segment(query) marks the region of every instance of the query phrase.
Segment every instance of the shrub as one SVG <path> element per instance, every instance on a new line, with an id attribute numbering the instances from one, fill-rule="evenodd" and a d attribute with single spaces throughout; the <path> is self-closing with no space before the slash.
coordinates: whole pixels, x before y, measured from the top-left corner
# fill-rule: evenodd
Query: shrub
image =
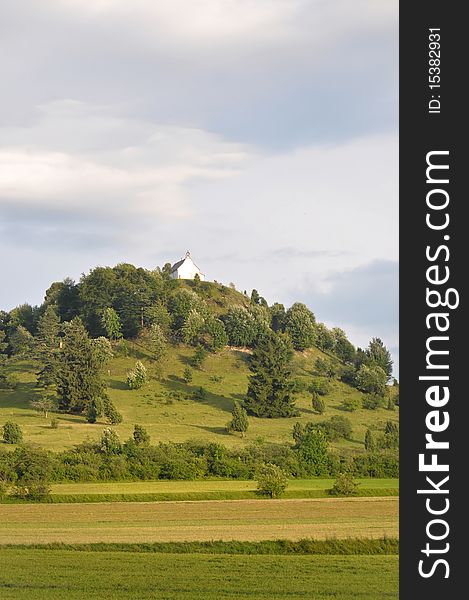
<path id="1" fill-rule="evenodd" d="M 119 437 L 116 432 L 109 428 L 105 428 L 102 433 L 100 444 L 100 450 L 105 454 L 116 454 L 121 453 L 122 447 Z"/>
<path id="2" fill-rule="evenodd" d="M 139 446 L 145 446 L 149 444 L 150 440 L 150 436 L 145 428 L 140 425 L 136 424 L 134 425 L 133 438 L 134 442 Z"/>
<path id="3" fill-rule="evenodd" d="M 350 473 L 341 473 L 337 478 L 334 483 L 333 487 L 329 491 L 329 495 L 340 496 L 353 496 L 357 495 L 358 491 L 358 484 L 354 480 Z"/>
<path id="4" fill-rule="evenodd" d="M 257 489 L 259 494 L 268 496 L 271 498 L 278 498 L 284 493 L 288 485 L 288 479 L 282 469 L 274 464 L 270 463 L 262 466 L 259 471 L 257 478 Z"/>
<path id="5" fill-rule="evenodd" d="M 191 363 L 194 368 L 200 369 L 208 355 L 208 353 L 206 349 L 202 346 L 198 346 L 196 349 L 194 354 L 191 360 Z"/>
<path id="6" fill-rule="evenodd" d="M 309 391 L 312 393 L 316 392 L 319 396 L 324 396 L 331 392 L 331 385 L 326 379 L 322 378 L 314 378 L 310 384 Z"/>
<path id="7" fill-rule="evenodd" d="M 235 401 L 234 406 L 232 413 L 232 419 L 228 425 L 227 429 L 231 432 L 240 432 L 243 438 L 248 428 L 249 424 L 247 413 L 245 409 L 239 405 L 239 403 Z"/>
<path id="8" fill-rule="evenodd" d="M 321 398 L 317 392 L 313 391 L 312 394 L 312 409 L 318 414 L 323 414 L 325 411 L 325 403 L 323 399 Z"/>
<path id="9" fill-rule="evenodd" d="M 58 429 L 59 427 L 59 419 L 55 418 L 52 418 L 50 423 L 50 427 L 53 429 Z"/>
<path id="10" fill-rule="evenodd" d="M 191 368 L 190 367 L 186 367 L 184 370 L 183 375 L 183 379 L 186 384 L 188 384 L 192 382 L 193 378 L 193 373 Z"/>
<path id="11" fill-rule="evenodd" d="M 376 394 L 367 394 L 363 400 L 363 407 L 370 410 L 375 410 L 384 407 L 385 401 L 384 397 L 380 395 Z"/>
<path id="12" fill-rule="evenodd" d="M 17 423 L 11 421 L 7 421 L 3 426 L 2 430 L 3 434 L 3 441 L 8 444 L 17 444 L 21 443 L 23 439 L 23 435 L 22 431 L 20 427 Z"/>
<path id="13" fill-rule="evenodd" d="M 148 374 L 146 368 L 141 361 L 137 361 L 133 370 L 127 373 L 127 384 L 130 389 L 139 389 L 144 386 L 148 379 Z"/>
<path id="14" fill-rule="evenodd" d="M 201 401 L 205 401 L 207 398 L 207 394 L 206 390 L 202 387 L 200 387 L 194 392 L 193 396 L 195 400 Z"/>
<path id="15" fill-rule="evenodd" d="M 343 409 L 347 411 L 352 412 L 358 409 L 362 408 L 362 400 L 358 397 L 350 397 L 352 398 L 347 398 L 343 400 L 341 405 Z"/>

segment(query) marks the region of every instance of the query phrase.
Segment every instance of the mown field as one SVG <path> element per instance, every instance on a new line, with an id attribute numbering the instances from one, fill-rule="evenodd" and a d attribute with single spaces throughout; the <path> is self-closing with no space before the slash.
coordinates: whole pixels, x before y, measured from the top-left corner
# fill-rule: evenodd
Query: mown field
<path id="1" fill-rule="evenodd" d="M 73 483 L 55 484 L 51 486 L 51 495 L 48 501 L 53 502 L 107 502 L 195 500 L 261 499 L 257 492 L 257 483 L 252 480 L 208 480 L 186 481 L 160 481 L 84 483 Z M 314 478 L 316 479 L 293 479 L 289 481 L 288 488 L 284 494 L 284 498 L 320 498 L 330 497 L 329 491 L 334 483 L 334 479 Z M 399 479 L 379 478 L 360 478 L 355 480 L 358 485 L 358 496 L 399 496 Z"/>
<path id="2" fill-rule="evenodd" d="M 245 352 L 227 349 L 207 358 L 201 370 L 193 369 L 193 382 L 186 384 L 181 377 L 195 350 L 184 346 L 171 346 L 163 366 L 163 378 L 160 382 L 154 376 L 142 390 L 129 390 L 125 384 L 126 374 L 134 365 L 137 359 L 142 360 L 152 376 L 154 372 L 150 356 L 141 344 L 130 343 L 131 355 L 127 357 L 117 356 L 111 361 L 107 376 L 108 392 L 125 420 L 114 428 L 122 439 L 130 437 L 135 423 L 143 424 L 150 434 L 153 443 L 169 441 L 178 442 L 194 439 L 221 443 L 229 447 L 240 446 L 260 439 L 272 442 L 291 442 L 292 428 L 295 422 L 321 421 L 335 415 L 347 416 L 353 425 L 352 440 L 341 440 L 331 445 L 343 452 L 364 451 L 363 443 L 365 432 L 368 427 L 377 432 L 383 430 L 387 420 L 398 420 L 398 411 L 360 409 L 354 412 L 344 412 L 340 404 L 345 398 L 364 397 L 359 391 L 338 381 L 333 381 L 331 391 L 325 398 L 326 412 L 321 417 L 311 410 L 311 395 L 306 391 L 297 395 L 297 405 L 301 413 L 298 418 L 264 419 L 250 418 L 250 428 L 244 438 L 226 433 L 226 424 L 230 419 L 234 400 L 242 400 L 246 392 L 249 374 Z M 60 450 L 90 438 L 97 439 L 106 423 L 88 424 L 83 416 L 71 415 L 58 415 L 59 429 L 50 428 L 50 417 L 46 419 L 31 408 L 29 402 L 41 392 L 35 388 L 37 365 L 26 361 L 17 361 L 11 367 L 20 381 L 16 390 L 0 390 L 0 427 L 6 420 L 13 420 L 23 428 L 26 442 L 54 450 Z M 294 376 L 308 383 L 313 376 L 315 359 L 324 355 L 319 349 L 312 349 L 302 353 L 296 353 L 293 363 Z M 207 391 L 206 400 L 195 400 L 192 395 L 201 386 Z"/>
<path id="3" fill-rule="evenodd" d="M 0 504 L 0 544 L 24 544 L 61 542 L 70 544 L 79 543 L 113 542 L 130 543 L 176 541 L 233 540 L 250 541 L 283 539 L 296 540 L 306 538 L 317 539 L 359 537 L 365 538 L 398 537 L 398 499 L 394 497 L 387 498 L 244 500 L 181 502 L 48 504 Z"/>
<path id="4" fill-rule="evenodd" d="M 236 600 L 243 599 L 262 600 L 271 598 L 320 600 L 324 599 L 345 600 L 398 599 L 398 556 L 268 556 L 151 554 L 110 552 L 74 552 L 54 550 L 1 549 L 0 554 L 2 568 L 0 572 L 0 597 L 4 600 L 79 600 L 85 598 L 99 598 L 105 600 Z"/>

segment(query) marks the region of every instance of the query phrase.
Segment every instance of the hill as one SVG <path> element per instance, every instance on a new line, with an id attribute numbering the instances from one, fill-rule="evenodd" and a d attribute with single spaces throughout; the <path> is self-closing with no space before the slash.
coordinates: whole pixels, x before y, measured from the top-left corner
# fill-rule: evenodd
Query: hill
<path id="1" fill-rule="evenodd" d="M 225 427 L 230 418 L 234 400 L 242 400 L 246 392 L 249 374 L 247 359 L 250 351 L 230 348 L 208 356 L 202 368 L 193 370 L 193 380 L 190 384 L 183 382 L 183 372 L 195 350 L 187 345 L 170 346 L 163 368 L 163 380 L 152 378 L 141 390 L 129 390 L 126 384 L 126 374 L 139 359 L 152 371 L 151 354 L 139 342 L 130 342 L 128 356 L 115 356 L 109 363 L 106 378 L 108 393 L 123 416 L 123 423 L 114 426 L 122 439 L 130 436 L 135 423 L 143 424 L 150 434 L 154 444 L 161 440 L 178 442 L 193 439 L 218 442 L 231 447 L 249 443 L 260 438 L 270 442 L 292 442 L 292 428 L 295 422 L 318 422 L 336 415 L 348 416 L 353 425 L 352 439 L 335 442 L 331 446 L 346 452 L 361 452 L 366 429 L 383 430 L 387 420 L 398 421 L 398 413 L 379 408 L 375 410 L 359 409 L 353 412 L 345 412 L 340 405 L 344 399 L 356 397 L 362 399 L 366 396 L 358 390 L 337 380 L 331 381 L 331 392 L 324 397 L 326 408 L 324 415 L 316 415 L 311 408 L 311 394 L 307 391 L 298 392 L 296 404 L 302 414 L 297 418 L 261 419 L 250 416 L 250 427 L 245 437 L 227 434 Z M 46 419 L 31 407 L 30 402 L 42 392 L 36 385 L 37 366 L 30 360 L 19 360 L 10 367 L 18 377 L 19 383 L 15 390 L 1 390 L 0 425 L 9 420 L 15 421 L 24 429 L 25 441 L 47 448 L 57 450 L 69 447 L 88 438 L 98 438 L 106 422 L 88 424 L 82 415 L 58 414 L 59 429 L 50 428 L 50 416 Z M 327 356 L 316 348 L 294 354 L 293 373 L 299 379 L 307 383 L 311 380 L 316 358 Z M 194 392 L 201 386 L 208 392 L 204 400 L 194 399 Z"/>
<path id="2" fill-rule="evenodd" d="M 387 421 L 398 422 L 398 411 L 383 408 L 389 404 L 392 409 L 399 388 L 386 386 L 392 370 L 389 352 L 378 338 L 374 338 L 366 350 L 355 349 L 340 328 L 327 329 L 304 304 L 296 303 L 287 309 L 277 302 L 270 306 L 255 289 L 249 295 L 215 282 L 171 280 L 167 267 L 150 271 L 126 263 L 113 267 L 96 267 L 76 283 L 70 279 L 53 283 L 46 292 L 42 306 L 22 305 L 8 312 L 0 312 L 0 426 L 8 420 L 16 422 L 23 428 L 26 442 L 56 450 L 65 449 L 88 438 L 97 439 L 106 423 L 102 419 L 93 424 L 86 422 L 86 397 L 78 415 L 72 410 L 54 414 L 58 427 L 50 427 L 50 421 L 33 410 L 30 402 L 44 395 L 44 387 L 39 388 L 37 375 L 48 361 L 62 354 L 70 321 L 78 317 L 86 328 L 82 334 L 91 338 L 107 337 L 112 354 L 102 371 L 107 396 L 123 418 L 122 423 L 113 425 L 121 438 L 130 437 L 135 423 L 145 426 L 154 444 L 160 441 L 182 442 L 192 439 L 221 443 L 229 447 L 239 447 L 255 441 L 292 443 L 292 428 L 295 423 L 319 422 L 340 416 L 349 418 L 352 426 L 352 435 L 332 442 L 332 447 L 342 454 L 364 452 L 364 434 L 368 428 L 377 433 L 382 432 Z M 293 418 L 251 418 L 246 437 L 229 434 L 226 429 L 235 401 L 244 402 L 249 382 L 249 357 L 266 335 L 282 336 L 295 350 L 291 364 L 298 415 Z M 139 360 L 146 366 L 150 379 L 142 389 L 128 389 L 127 374 Z M 311 386 L 314 382 L 326 388 L 324 415 L 317 415 L 311 408 Z M 163 341 L 162 360 L 157 358 L 150 331 L 156 331 Z M 206 356 L 201 366 L 194 368 L 191 361 L 197 348 L 204 348 Z M 372 410 L 362 407 L 366 399 L 380 397 L 379 407 Z M 353 411 L 344 411 L 344 400 L 360 408 Z M 52 393 L 57 394 L 56 381 L 52 383 Z M 184 374 L 191 367 L 190 382 Z"/>

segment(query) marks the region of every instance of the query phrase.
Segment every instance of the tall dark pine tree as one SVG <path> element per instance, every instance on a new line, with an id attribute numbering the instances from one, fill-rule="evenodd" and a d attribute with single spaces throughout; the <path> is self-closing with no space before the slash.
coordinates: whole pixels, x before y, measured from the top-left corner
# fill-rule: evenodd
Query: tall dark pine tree
<path id="1" fill-rule="evenodd" d="M 57 358 L 56 373 L 57 392 L 59 397 L 59 408 L 66 411 L 81 412 L 88 409 L 90 404 L 99 399 L 106 399 L 105 385 L 101 378 L 102 360 L 93 345 L 82 322 L 79 318 L 74 318 L 65 328 L 65 334 L 63 342 L 63 348 Z"/>
<path id="2" fill-rule="evenodd" d="M 291 343 L 286 336 L 272 332 L 266 332 L 259 340 L 250 362 L 250 369 L 253 373 L 250 378 L 245 405 L 247 412 L 252 415 L 263 418 L 291 417 L 296 415 L 297 411 L 294 406 L 290 365 L 293 354 Z"/>

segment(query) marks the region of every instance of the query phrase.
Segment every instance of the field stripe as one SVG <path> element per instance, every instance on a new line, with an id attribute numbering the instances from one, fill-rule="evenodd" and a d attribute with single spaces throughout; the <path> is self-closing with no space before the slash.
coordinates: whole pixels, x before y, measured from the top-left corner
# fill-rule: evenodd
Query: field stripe
<path id="1" fill-rule="evenodd" d="M 393 497 L 385 498 L 254 500 L 144 503 L 55 504 L 0 505 L 0 544 L 18 544 L 59 542 L 68 543 L 117 542 L 149 542 L 231 540 L 250 541 L 284 539 L 298 540 L 304 538 L 326 539 L 331 537 L 398 537 L 398 499 Z"/>

